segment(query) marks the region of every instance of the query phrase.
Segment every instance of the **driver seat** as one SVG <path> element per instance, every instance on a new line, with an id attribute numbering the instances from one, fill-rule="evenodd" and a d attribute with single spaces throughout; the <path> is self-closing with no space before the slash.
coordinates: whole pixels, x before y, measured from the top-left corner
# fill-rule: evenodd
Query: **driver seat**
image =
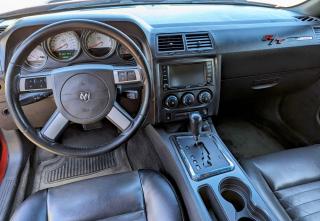
<path id="1" fill-rule="evenodd" d="M 42 221 L 46 220 L 53 221 L 62 221 L 66 220 L 70 221 L 93 220 L 116 221 L 164 221 L 178 221 L 183 220 L 179 203 L 172 187 L 165 178 L 155 172 L 148 170 L 141 170 L 132 172 L 118 174 L 100 177 L 77 182 L 39 191 L 27 198 L 15 212 L 11 219 L 13 221 Z"/>

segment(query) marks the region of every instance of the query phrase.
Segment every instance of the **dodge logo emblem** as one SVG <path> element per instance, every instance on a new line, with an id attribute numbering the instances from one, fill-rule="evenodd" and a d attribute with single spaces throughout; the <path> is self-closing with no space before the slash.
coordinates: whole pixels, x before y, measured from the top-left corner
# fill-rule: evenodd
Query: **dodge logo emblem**
<path id="1" fill-rule="evenodd" d="M 79 96 L 80 100 L 80 101 L 84 102 L 88 102 L 89 101 L 91 96 L 90 92 L 85 91 L 81 91 Z"/>

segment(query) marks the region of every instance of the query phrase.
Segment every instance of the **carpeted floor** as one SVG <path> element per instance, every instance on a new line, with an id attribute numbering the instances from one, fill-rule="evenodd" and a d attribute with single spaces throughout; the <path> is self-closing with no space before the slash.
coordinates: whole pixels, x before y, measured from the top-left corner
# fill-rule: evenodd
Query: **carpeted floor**
<path id="1" fill-rule="evenodd" d="M 242 119 L 236 118 L 224 118 L 226 119 L 221 119 L 216 123 L 216 128 L 220 136 L 226 145 L 236 158 L 240 159 L 244 159 L 251 158 L 257 156 L 280 151 L 285 148 L 266 130 L 256 126 L 248 121 Z"/>

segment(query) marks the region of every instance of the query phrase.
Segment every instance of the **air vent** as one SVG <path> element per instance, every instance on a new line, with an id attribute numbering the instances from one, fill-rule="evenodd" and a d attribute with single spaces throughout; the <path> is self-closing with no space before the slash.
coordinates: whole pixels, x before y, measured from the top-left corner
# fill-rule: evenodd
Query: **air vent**
<path id="1" fill-rule="evenodd" d="M 320 22 L 320 19 L 315 17 L 309 16 L 296 16 L 294 17 L 303 22 Z"/>
<path id="2" fill-rule="evenodd" d="M 185 36 L 186 38 L 186 42 L 187 48 L 188 50 L 205 49 L 209 49 L 213 47 L 211 39 L 208 33 L 194 33 L 190 34 L 186 34 Z"/>
<path id="3" fill-rule="evenodd" d="M 161 52 L 179 51 L 184 50 L 184 45 L 183 38 L 182 34 L 177 34 L 173 35 L 162 35 L 158 36 L 158 51 Z"/>
<path id="4" fill-rule="evenodd" d="M 316 27 L 313 27 L 313 29 L 315 33 L 317 39 L 320 40 L 320 26 Z"/>
<path id="5" fill-rule="evenodd" d="M 0 26 L 0 34 L 5 31 L 5 29 L 9 26 Z"/>

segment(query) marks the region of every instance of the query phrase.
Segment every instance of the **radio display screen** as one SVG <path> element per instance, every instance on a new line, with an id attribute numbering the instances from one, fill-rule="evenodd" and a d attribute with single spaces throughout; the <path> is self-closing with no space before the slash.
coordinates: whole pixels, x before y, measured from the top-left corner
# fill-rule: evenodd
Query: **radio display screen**
<path id="1" fill-rule="evenodd" d="M 173 64 L 169 66 L 168 82 L 170 88 L 185 88 L 194 86 L 205 85 L 206 83 L 206 63 L 204 62 L 202 63 L 180 64 Z"/>

